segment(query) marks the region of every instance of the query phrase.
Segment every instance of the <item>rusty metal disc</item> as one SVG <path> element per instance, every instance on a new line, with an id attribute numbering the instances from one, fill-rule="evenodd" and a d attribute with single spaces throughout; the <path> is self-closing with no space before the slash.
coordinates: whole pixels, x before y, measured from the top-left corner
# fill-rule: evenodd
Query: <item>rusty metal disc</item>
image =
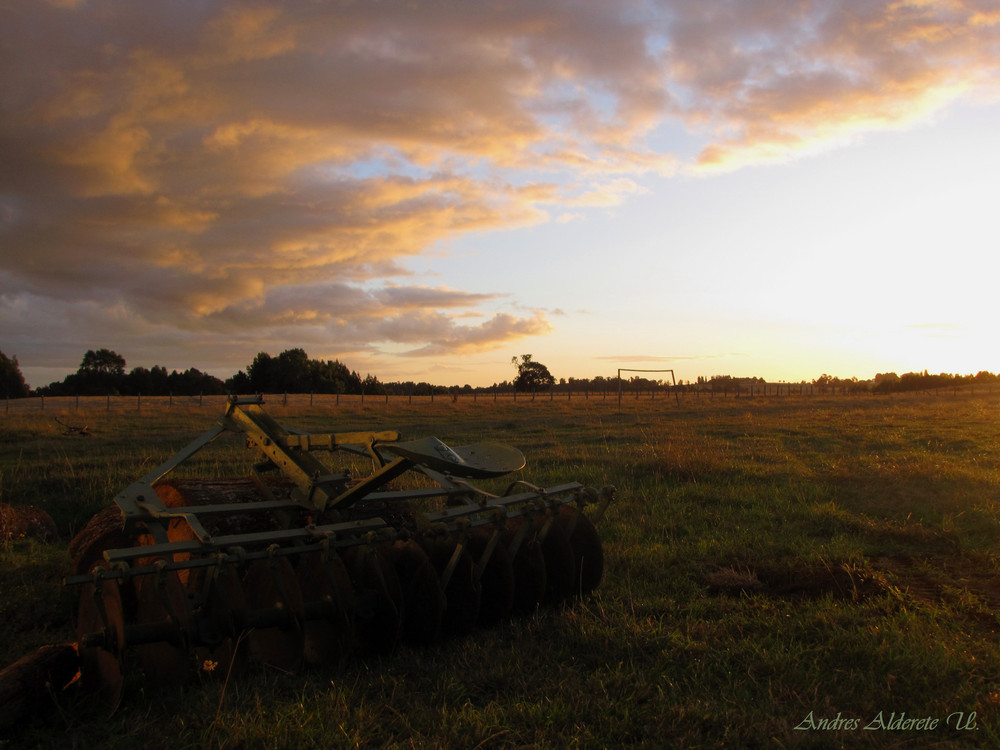
<path id="1" fill-rule="evenodd" d="M 393 651 L 401 638 L 403 621 L 403 594 L 395 569 L 381 546 L 360 545 L 346 550 L 341 554 L 349 572 L 357 606 L 356 615 L 356 633 L 360 649 L 365 653 L 384 654 Z"/>
<path id="2" fill-rule="evenodd" d="M 250 564 L 244 576 L 243 582 L 247 597 L 250 655 L 258 662 L 289 672 L 295 671 L 302 665 L 304 646 L 304 635 L 302 625 L 305 619 L 304 603 L 296 574 L 288 559 L 282 556 L 274 556 L 264 559 L 259 559 Z"/>
<path id="3" fill-rule="evenodd" d="M 241 673 L 247 665 L 249 648 L 242 639 L 246 630 L 248 607 L 241 576 L 233 565 L 223 564 L 206 571 L 190 580 L 189 587 L 193 591 L 200 591 L 200 605 L 195 613 L 195 660 L 200 674 L 207 676 L 218 676 L 224 679 L 227 675 Z"/>
<path id="4" fill-rule="evenodd" d="M 510 557 L 500 539 L 493 543 L 493 531 L 482 528 L 471 531 L 468 543 L 470 553 L 475 561 L 481 589 L 480 609 L 478 615 L 478 624 L 487 627 L 495 625 L 507 618 L 513 607 L 515 595 L 515 577 Z"/>
<path id="5" fill-rule="evenodd" d="M 440 585 L 438 574 L 422 547 L 413 540 L 398 540 L 385 548 L 398 575 L 404 598 L 403 640 L 412 645 L 426 645 L 438 639 L 447 601 Z"/>
<path id="6" fill-rule="evenodd" d="M 564 528 L 549 516 L 543 516 L 536 519 L 536 527 L 539 533 L 541 551 L 545 561 L 546 577 L 546 586 L 543 604 L 555 604 L 572 597 L 577 588 L 577 581 L 576 565 L 572 547 Z"/>
<path id="7" fill-rule="evenodd" d="M 304 627 L 304 655 L 307 662 L 313 664 L 341 665 L 355 648 L 354 618 L 354 595 L 346 568 L 339 556 L 331 552 L 325 556 L 320 553 L 303 554 L 295 567 L 304 601 L 306 616 Z"/>
<path id="8" fill-rule="evenodd" d="M 536 541 L 534 522 L 523 517 L 509 519 L 501 541 L 510 558 L 515 584 L 514 598 L 511 610 L 513 614 L 530 614 L 536 610 L 544 598 L 546 590 L 546 567 L 540 544 Z"/>
<path id="9" fill-rule="evenodd" d="M 103 553 L 105 549 L 131 547 L 135 540 L 134 534 L 126 533 L 124 526 L 124 517 L 119 507 L 113 504 L 104 508 L 92 517 L 80 532 L 71 539 L 68 550 L 72 571 L 77 574 L 89 573 L 95 564 L 104 564 Z"/>
<path id="10" fill-rule="evenodd" d="M 441 624 L 442 635 L 448 637 L 468 634 L 476 626 L 481 600 L 481 589 L 475 575 L 475 565 L 464 542 L 455 535 L 448 535 L 439 537 L 421 539 L 421 543 L 440 577 L 446 600 L 446 605 Z"/>
<path id="11" fill-rule="evenodd" d="M 118 582 L 114 579 L 99 579 L 95 582 L 82 585 L 77 617 L 77 631 L 79 642 L 81 681 L 85 689 L 94 693 L 107 716 L 113 715 L 121 701 L 124 676 L 123 659 L 125 640 L 124 616 Z"/>
<path id="12" fill-rule="evenodd" d="M 568 535 L 576 565 L 576 594 L 585 595 L 597 588 L 603 575 L 604 559 L 602 541 L 592 521 L 577 507 L 568 504 L 561 506 L 556 523 L 560 525 Z"/>
<path id="13" fill-rule="evenodd" d="M 164 639 L 138 645 L 136 649 L 147 676 L 160 686 L 179 687 L 186 682 L 191 672 L 191 655 L 188 649 L 189 633 L 191 626 L 191 608 L 187 590 L 181 582 L 176 572 L 164 570 L 153 574 L 137 577 L 134 581 L 137 602 L 135 624 L 140 627 L 162 623 Z"/>

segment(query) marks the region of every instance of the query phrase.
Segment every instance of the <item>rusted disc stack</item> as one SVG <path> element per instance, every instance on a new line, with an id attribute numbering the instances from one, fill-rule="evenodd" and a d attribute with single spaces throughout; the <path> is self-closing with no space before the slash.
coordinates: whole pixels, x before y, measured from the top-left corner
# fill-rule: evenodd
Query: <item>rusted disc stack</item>
<path id="1" fill-rule="evenodd" d="M 162 543 L 147 533 L 125 534 L 121 516 L 111 510 L 99 512 L 71 544 L 76 573 L 93 573 L 93 581 L 82 588 L 77 626 L 83 672 L 112 711 L 121 699 L 126 650 L 134 647 L 146 676 L 163 686 L 182 684 L 194 674 L 240 672 L 248 659 L 291 672 L 305 664 L 340 665 L 353 653 L 390 653 L 401 642 L 418 646 L 455 636 L 588 593 L 600 582 L 604 555 L 595 528 L 577 503 L 568 502 L 471 526 L 423 525 L 408 506 L 397 516 L 388 536 L 331 539 L 298 547 L 273 544 L 263 551 L 230 549 L 207 558 L 191 551 L 141 556 L 142 550 Z M 275 529 L 304 522 L 281 511 L 246 514 L 242 509 L 262 496 L 259 485 L 247 478 L 211 480 L 183 479 L 158 484 L 155 491 L 167 508 L 186 509 L 212 506 L 212 513 L 199 521 L 210 536 Z M 117 547 L 136 547 L 134 569 L 108 567 L 102 550 Z M 168 543 L 192 541 L 196 535 L 181 516 L 166 524 Z M 279 478 L 268 479 L 266 497 L 288 498 L 294 486 Z M 240 505 L 240 512 L 220 510 L 226 504 Z"/>

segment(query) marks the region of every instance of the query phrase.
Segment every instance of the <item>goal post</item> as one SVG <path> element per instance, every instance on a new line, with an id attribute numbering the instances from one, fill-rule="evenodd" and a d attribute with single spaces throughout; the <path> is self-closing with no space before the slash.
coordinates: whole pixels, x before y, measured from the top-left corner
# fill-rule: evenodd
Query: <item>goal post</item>
<path id="1" fill-rule="evenodd" d="M 672 386 L 675 394 L 675 398 L 679 407 L 679 395 L 676 389 L 676 381 L 673 369 L 646 369 L 618 368 L 617 381 L 618 379 L 618 406 L 620 412 L 623 392 L 621 373 L 626 372 L 655 373 L 670 373 Z"/>

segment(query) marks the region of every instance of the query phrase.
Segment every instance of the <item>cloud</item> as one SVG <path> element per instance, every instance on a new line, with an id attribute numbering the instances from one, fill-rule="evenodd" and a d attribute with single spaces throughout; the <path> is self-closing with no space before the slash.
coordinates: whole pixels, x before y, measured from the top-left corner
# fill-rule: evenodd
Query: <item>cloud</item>
<path id="1" fill-rule="evenodd" d="M 413 286 L 407 287 L 396 285 L 390 285 L 378 291 L 374 296 L 385 304 L 398 308 L 448 308 L 465 307 L 492 299 L 496 296 L 491 294 L 471 293 L 441 287 L 433 288 L 425 286 Z"/>
<path id="2" fill-rule="evenodd" d="M 597 360 L 617 362 L 624 364 L 659 363 L 667 363 L 675 361 L 691 361 L 722 358 L 738 356 L 746 356 L 741 353 L 730 353 L 720 354 L 686 355 L 665 356 L 661 355 L 642 355 L 644 354 L 597 356 L 592 358 Z"/>
<path id="3" fill-rule="evenodd" d="M 672 3 L 667 23 L 672 44 L 663 55 L 679 105 L 676 112 L 693 126 L 712 134 L 692 168 L 701 171 L 732 169 L 751 163 L 787 158 L 843 142 L 865 131 L 905 126 L 922 120 L 970 91 L 995 98 L 999 92 L 1000 13 L 993 4 L 967 0 L 928 0 L 876 3 L 854 0 L 825 3 L 801 1 L 788 3 L 768 2 L 729 3 L 692 1 Z"/>
<path id="4" fill-rule="evenodd" d="M 467 352 L 552 329 L 541 312 L 516 313 L 516 290 L 476 293 L 404 284 L 407 260 L 464 233 L 569 221 L 641 194 L 645 175 L 727 169 L 808 152 L 873 128 L 894 127 L 921 119 L 961 95 L 997 96 L 1000 14 L 991 3 L 957 0 L 809 2 L 693 0 L 566 3 L 553 0 L 526 0 L 490 5 L 462 2 L 318 4 L 300 0 L 269 6 L 233 0 L 209 0 L 195 4 L 10 0 L 0 14 L 0 285 L 4 312 L 0 340 L 26 341 L 16 323 L 58 308 L 67 315 L 46 337 L 85 340 L 82 320 L 104 324 L 110 339 L 130 340 L 132 325 L 147 332 L 136 340 L 178 343 L 260 339 L 252 331 L 276 331 L 363 348 L 387 342 L 437 354 Z M 659 126 L 678 121 L 705 141 L 694 163 L 654 147 Z"/>
<path id="5" fill-rule="evenodd" d="M 537 312 L 529 318 L 518 318 L 509 314 L 501 313 L 478 325 L 458 326 L 451 320 L 436 314 L 424 313 L 416 316 L 385 321 L 381 329 L 384 335 L 391 336 L 393 340 L 405 340 L 401 334 L 405 331 L 412 335 L 414 340 L 431 340 L 431 343 L 405 353 L 406 356 L 433 356 L 454 353 L 470 353 L 493 348 L 499 342 L 547 333 L 552 329 L 543 313 Z"/>
<path id="6" fill-rule="evenodd" d="M 925 323 L 923 324 L 914 324 L 902 326 L 904 329 L 918 332 L 929 338 L 949 339 L 961 337 L 965 332 L 965 326 L 948 323 Z"/>

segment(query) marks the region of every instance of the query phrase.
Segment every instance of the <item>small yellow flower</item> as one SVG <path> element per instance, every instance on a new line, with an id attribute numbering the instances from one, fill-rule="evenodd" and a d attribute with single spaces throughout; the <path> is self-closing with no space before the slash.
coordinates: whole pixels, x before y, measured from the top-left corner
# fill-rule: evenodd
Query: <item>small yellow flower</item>
<path id="1" fill-rule="evenodd" d="M 218 662 L 206 659 L 203 662 L 201 669 L 206 672 L 210 673 L 214 671 L 218 666 Z"/>

